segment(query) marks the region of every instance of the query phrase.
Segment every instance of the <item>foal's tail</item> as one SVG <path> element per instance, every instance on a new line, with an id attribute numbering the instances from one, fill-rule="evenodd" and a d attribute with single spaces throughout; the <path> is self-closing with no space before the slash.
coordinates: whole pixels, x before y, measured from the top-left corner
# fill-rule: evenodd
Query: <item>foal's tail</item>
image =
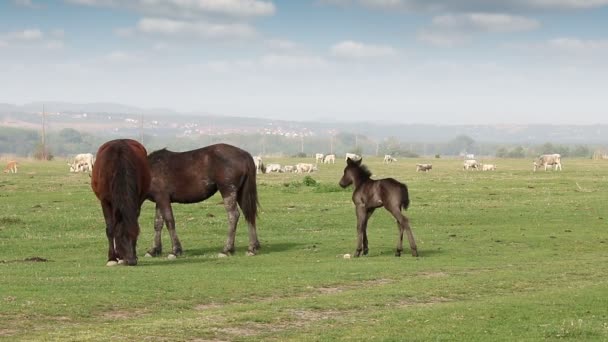
<path id="1" fill-rule="evenodd" d="M 401 208 L 403 209 L 407 209 L 409 206 L 410 202 L 409 198 L 408 189 L 406 185 L 402 183 L 400 184 L 401 194 Z"/>
<path id="2" fill-rule="evenodd" d="M 250 156 L 246 163 L 246 172 L 244 181 L 238 193 L 238 198 L 239 204 L 247 222 L 255 226 L 259 203 L 258 199 L 256 179 L 256 168 L 252 158 Z"/>

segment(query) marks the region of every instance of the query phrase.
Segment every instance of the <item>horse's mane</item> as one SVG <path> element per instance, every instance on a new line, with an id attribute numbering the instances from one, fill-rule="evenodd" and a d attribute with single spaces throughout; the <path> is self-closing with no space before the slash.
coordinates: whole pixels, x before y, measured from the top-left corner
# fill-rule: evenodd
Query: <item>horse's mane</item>
<path id="1" fill-rule="evenodd" d="M 366 179 L 370 179 L 372 174 L 372 173 L 366 165 L 362 164 L 357 167 L 359 170 L 361 178 Z"/>

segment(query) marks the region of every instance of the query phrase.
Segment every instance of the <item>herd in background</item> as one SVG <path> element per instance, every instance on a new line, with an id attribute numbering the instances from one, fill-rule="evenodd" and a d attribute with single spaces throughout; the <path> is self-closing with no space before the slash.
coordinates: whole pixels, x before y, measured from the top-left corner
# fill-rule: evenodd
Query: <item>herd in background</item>
<path id="1" fill-rule="evenodd" d="M 309 173 L 317 171 L 319 162 L 326 164 L 335 164 L 336 154 L 330 154 L 325 155 L 321 153 L 315 153 L 315 163 L 306 163 L 302 162 L 294 165 L 282 165 L 278 163 L 270 163 L 266 165 L 262 162 L 262 157 L 258 156 L 253 157 L 257 173 Z M 76 155 L 72 160 L 67 162 L 71 172 L 91 172 L 95 161 L 95 156 L 91 153 L 82 153 Z M 543 154 L 533 161 L 533 170 L 534 172 L 541 168 L 556 170 L 562 170 L 561 159 L 561 154 Z M 474 155 L 467 154 L 463 163 L 463 170 L 495 171 L 497 168 L 497 164 L 487 164 L 481 163 L 476 160 Z M 17 173 L 18 169 L 18 162 L 14 160 L 9 160 L 3 171 L 5 173 Z M 432 163 L 416 163 L 416 172 L 428 172 L 433 169 Z M 383 161 L 384 164 L 391 164 L 397 162 L 398 159 L 389 154 L 385 154 Z M 346 153 L 345 159 L 359 160 L 362 157 L 353 153 Z"/>

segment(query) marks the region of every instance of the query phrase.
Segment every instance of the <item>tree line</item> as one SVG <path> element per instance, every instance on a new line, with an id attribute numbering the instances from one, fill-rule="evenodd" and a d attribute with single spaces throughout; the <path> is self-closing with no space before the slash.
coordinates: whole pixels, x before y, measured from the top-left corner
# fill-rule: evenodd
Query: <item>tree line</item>
<path id="1" fill-rule="evenodd" d="M 462 156 L 470 154 L 508 158 L 528 158 L 547 153 L 559 153 L 564 157 L 576 157 L 591 158 L 595 148 L 585 145 L 561 145 L 548 142 L 541 145 L 525 145 L 478 142 L 466 135 L 461 135 L 445 142 L 406 142 L 394 137 L 375 139 L 359 134 L 343 132 L 330 136 L 285 137 L 280 135 L 260 134 L 246 134 L 206 135 L 169 138 L 146 134 L 142 136 L 119 136 L 139 140 L 143 139 L 144 144 L 150 152 L 165 147 L 175 151 L 185 151 L 216 143 L 226 143 L 241 147 L 254 155 L 303 156 L 311 156 L 318 153 L 343 155 L 348 152 L 364 155 L 375 155 L 382 156 L 386 154 L 401 158 L 425 156 Z M 88 152 L 94 153 L 103 142 L 120 137 L 118 136 L 99 136 L 69 128 L 48 132 L 45 138 L 46 153 L 43 153 L 42 138 L 39 131 L 19 128 L 0 127 L 0 153 L 26 157 L 41 158 L 46 155 L 49 159 L 55 157 L 68 157 L 79 153 Z"/>

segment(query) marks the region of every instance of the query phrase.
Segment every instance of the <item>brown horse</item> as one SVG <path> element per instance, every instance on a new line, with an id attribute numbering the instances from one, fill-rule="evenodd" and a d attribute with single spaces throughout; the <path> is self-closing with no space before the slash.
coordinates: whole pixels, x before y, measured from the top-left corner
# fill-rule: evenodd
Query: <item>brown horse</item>
<path id="1" fill-rule="evenodd" d="M 406 232 L 408 238 L 412 256 L 418 256 L 417 247 L 410 227 L 408 218 L 401 213 L 402 208 L 408 209 L 409 203 L 409 198 L 407 186 L 392 178 L 388 178 L 377 180 L 371 180 L 371 173 L 365 165 L 362 165 L 362 158 L 355 161 L 347 157 L 347 165 L 344 170 L 344 174 L 339 183 L 341 187 L 345 188 L 354 183 L 354 191 L 352 197 L 356 209 L 358 241 L 356 250 L 354 256 L 358 258 L 363 250 L 364 256 L 368 254 L 367 224 L 369 218 L 373 213 L 376 208 L 383 207 L 393 215 L 397 222 L 399 230 L 399 236 L 395 255 L 400 256 L 403 249 L 403 233 Z"/>
<path id="2" fill-rule="evenodd" d="M 100 201 L 106 224 L 106 233 L 109 245 L 107 266 L 112 266 L 118 263 L 125 263 L 131 265 L 137 265 L 136 244 L 140 229 L 138 222 L 141 206 L 149 189 L 151 181 L 150 171 L 147 160 L 147 151 L 138 141 L 127 139 L 120 139 L 107 142 L 98 149 L 96 162 L 93 167 L 92 174 L 91 186 L 95 194 Z"/>
<path id="3" fill-rule="evenodd" d="M 154 244 L 145 256 L 159 256 L 162 251 L 161 234 L 164 223 L 167 227 L 172 241 L 172 253 L 168 257 L 173 257 L 182 254 L 182 247 L 175 229 L 175 223 L 171 203 L 194 203 L 203 201 L 212 196 L 219 190 L 228 216 L 229 227 L 227 240 L 222 253 L 225 255 L 234 253 L 235 234 L 240 213 L 237 207 L 238 203 L 248 223 L 249 233 L 249 240 L 248 255 L 255 255 L 260 247 L 256 230 L 256 222 L 258 203 L 256 180 L 256 167 L 252 156 L 247 152 L 237 147 L 226 144 L 217 144 L 186 152 L 174 152 L 164 149 L 151 153 L 148 157 L 152 175 L 152 183 L 147 198 L 156 203 L 155 234 Z"/>

